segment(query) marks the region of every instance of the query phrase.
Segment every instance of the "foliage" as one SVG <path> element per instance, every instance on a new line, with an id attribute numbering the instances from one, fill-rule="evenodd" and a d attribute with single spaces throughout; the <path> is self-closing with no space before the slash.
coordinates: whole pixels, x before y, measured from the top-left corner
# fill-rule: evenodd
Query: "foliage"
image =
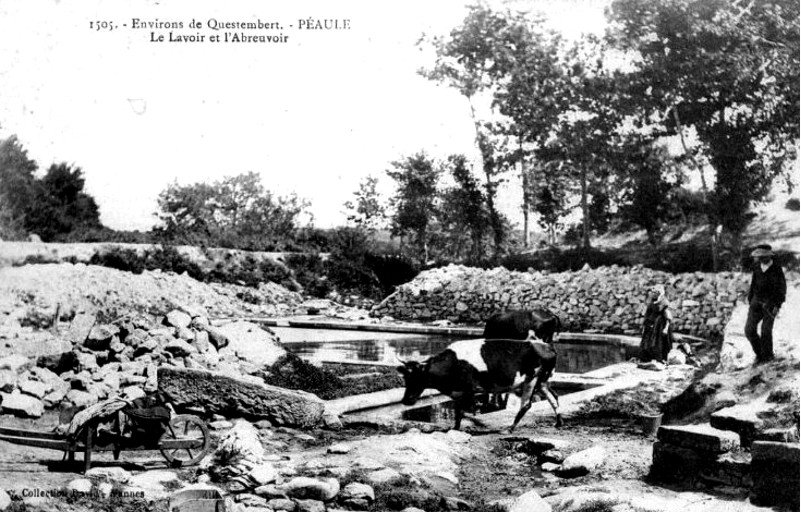
<path id="1" fill-rule="evenodd" d="M 16 137 L 12 136 L 0 141 L 0 239 L 23 239 L 26 233 L 36 233 L 43 241 L 48 242 L 76 230 L 97 229 L 101 227 L 98 208 L 93 198 L 84 192 L 85 181 L 81 169 L 72 167 L 64 163 L 51 165 L 41 179 L 35 175 L 38 166 L 29 156 Z"/>
<path id="2" fill-rule="evenodd" d="M 183 186 L 173 183 L 158 196 L 159 218 L 163 224 L 157 231 L 164 240 L 173 243 L 184 243 L 192 245 L 209 245 L 250 250 L 270 250 L 282 247 L 291 241 L 299 222 L 299 218 L 309 204 L 294 195 L 279 197 L 264 189 L 259 175 L 255 171 L 234 176 L 230 176 L 210 184 L 202 182 Z"/>
<path id="3" fill-rule="evenodd" d="M 12 136 L 0 141 L 0 238 L 4 240 L 23 238 L 25 233 L 25 217 L 33 201 L 34 193 L 35 173 L 38 167 L 35 161 L 30 158 L 16 136 Z"/>
<path id="4" fill-rule="evenodd" d="M 485 193 L 467 165 L 467 159 L 462 155 L 454 155 L 449 158 L 447 165 L 455 184 L 441 192 L 441 206 L 439 210 L 439 218 L 443 235 L 439 253 L 452 260 L 473 262 L 480 261 L 485 255 L 485 238 L 490 227 L 491 215 L 486 204 Z"/>
<path id="5" fill-rule="evenodd" d="M 267 371 L 260 373 L 266 384 L 277 386 L 288 389 L 301 390 L 315 394 L 323 399 L 330 399 L 335 397 L 337 391 L 342 388 L 343 382 L 334 375 L 326 370 L 318 368 L 294 354 L 289 353 L 279 358 Z"/>
<path id="6" fill-rule="evenodd" d="M 675 134 L 693 126 L 700 144 L 698 149 L 716 172 L 715 188 L 709 196 L 711 221 L 739 237 L 747 222 L 746 212 L 751 203 L 763 199 L 773 178 L 784 171 L 784 162 L 793 156 L 799 133 L 799 4 L 783 0 L 757 0 L 745 3 L 716 0 L 615 0 L 607 12 L 613 27 L 608 39 L 617 49 L 635 55 L 633 72 L 626 74 L 620 90 L 625 100 L 619 104 L 640 126 L 656 123 L 656 134 Z"/>
<path id="7" fill-rule="evenodd" d="M 660 413 L 658 404 L 652 403 L 653 397 L 648 391 L 636 386 L 631 388 L 616 390 L 610 393 L 596 397 L 584 403 L 577 414 L 586 417 L 619 418 L 628 418 L 633 419 L 643 415 L 652 415 Z"/>
<path id="8" fill-rule="evenodd" d="M 332 290 L 332 286 L 325 273 L 325 263 L 319 254 L 290 254 L 286 260 L 286 264 L 292 271 L 296 280 L 303 289 L 305 293 L 314 297 L 323 298 L 327 296 Z"/>
<path id="9" fill-rule="evenodd" d="M 671 183 L 665 178 L 671 170 L 671 164 L 665 150 L 641 143 L 626 148 L 627 155 L 624 172 L 624 180 L 627 187 L 624 193 L 624 206 L 621 211 L 621 216 L 626 220 L 634 223 L 645 229 L 650 243 L 656 245 L 659 240 L 658 236 L 662 225 L 668 217 L 671 210 L 675 210 L 672 193 L 678 182 Z"/>
<path id="10" fill-rule="evenodd" d="M 53 241 L 56 237 L 83 229 L 101 229 L 98 207 L 94 199 L 83 191 L 85 182 L 80 168 L 72 168 L 65 163 L 51 165 L 45 175 L 34 183 L 32 202 L 26 214 L 24 225 L 28 231 L 38 234 L 43 241 Z"/>
<path id="11" fill-rule="evenodd" d="M 396 182 L 397 188 L 391 202 L 394 212 L 391 218 L 392 235 L 410 239 L 411 254 L 423 264 L 429 259 L 430 234 L 430 222 L 436 212 L 437 185 L 442 171 L 439 165 L 423 152 L 413 155 L 392 163 L 393 169 L 387 170 L 387 174 Z"/>
<path id="12" fill-rule="evenodd" d="M 785 207 L 787 209 L 793 211 L 797 211 L 801 210 L 801 203 L 800 203 L 798 198 L 791 198 L 786 202 Z"/>
<path id="13" fill-rule="evenodd" d="M 368 176 L 360 182 L 359 188 L 354 194 L 354 201 L 346 201 L 345 206 L 349 213 L 348 220 L 355 223 L 357 227 L 364 229 L 370 233 L 374 233 L 376 229 L 381 228 L 386 218 L 385 208 L 380 199 L 377 189 L 378 180 L 373 176 Z"/>
<path id="14" fill-rule="evenodd" d="M 597 249 L 574 248 L 565 250 L 561 250 L 555 247 L 544 250 L 532 253 L 509 255 L 501 260 L 501 265 L 510 270 L 524 272 L 529 269 L 538 270 L 547 270 L 553 272 L 576 271 L 588 264 L 593 268 L 604 266 L 628 264 L 625 259 L 611 251 L 604 251 Z"/>

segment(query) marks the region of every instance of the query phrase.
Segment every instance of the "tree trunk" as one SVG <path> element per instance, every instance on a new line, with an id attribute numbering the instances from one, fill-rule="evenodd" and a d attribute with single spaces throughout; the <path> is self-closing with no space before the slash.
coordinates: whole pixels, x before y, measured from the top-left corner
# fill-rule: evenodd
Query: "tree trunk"
<path id="1" fill-rule="evenodd" d="M 523 242 L 524 248 L 528 248 L 530 246 L 529 223 L 529 214 L 531 207 L 530 203 L 529 184 L 528 174 L 525 169 L 523 162 L 522 137 L 518 135 L 518 142 L 520 158 L 520 171 L 522 180 L 523 198 Z"/>
<path id="2" fill-rule="evenodd" d="M 585 167 L 583 164 L 580 170 L 581 192 L 582 224 L 582 246 L 585 250 L 590 248 L 590 226 L 587 184 L 587 172 Z"/>

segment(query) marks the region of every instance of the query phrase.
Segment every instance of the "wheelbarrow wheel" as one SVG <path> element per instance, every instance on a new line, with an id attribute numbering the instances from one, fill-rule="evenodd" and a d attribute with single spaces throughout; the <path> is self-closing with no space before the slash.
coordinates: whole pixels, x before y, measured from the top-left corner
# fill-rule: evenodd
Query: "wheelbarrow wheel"
<path id="1" fill-rule="evenodd" d="M 182 441 L 186 440 L 201 441 L 200 446 L 191 448 L 160 448 L 161 453 L 172 467 L 190 466 L 199 463 L 210 450 L 210 437 L 208 428 L 205 422 L 195 415 L 176 415 L 170 421 L 167 429 L 160 439 L 160 445 L 167 441 Z"/>

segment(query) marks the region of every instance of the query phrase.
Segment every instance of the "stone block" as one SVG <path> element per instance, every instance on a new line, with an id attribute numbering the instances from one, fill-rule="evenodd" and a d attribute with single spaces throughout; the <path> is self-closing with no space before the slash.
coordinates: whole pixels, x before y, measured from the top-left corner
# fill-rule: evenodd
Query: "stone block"
<path id="1" fill-rule="evenodd" d="M 659 441 L 653 444 L 653 459 L 650 474 L 655 480 L 665 482 L 684 482 L 693 481 L 701 471 L 714 464 L 717 457 L 713 452 L 701 452 Z"/>
<path id="2" fill-rule="evenodd" d="M 710 425 L 715 428 L 722 430 L 727 430 L 735 432 L 740 436 L 740 444 L 744 447 L 749 447 L 756 436 L 764 427 L 764 422 L 756 416 L 757 410 L 750 404 L 741 404 L 719 410 L 713 413 L 710 418 Z"/>
<path id="3" fill-rule="evenodd" d="M 799 443 L 799 433 L 796 427 L 789 427 L 787 428 L 776 428 L 768 429 L 763 432 L 758 433 L 756 436 L 758 441 L 770 441 L 786 443 Z"/>
<path id="4" fill-rule="evenodd" d="M 716 453 L 723 453 L 740 447 L 740 437 L 734 432 L 717 429 L 707 424 L 700 424 L 696 425 L 674 426 L 660 426 L 657 436 L 660 441 L 676 446 L 702 451 Z"/>
<path id="5" fill-rule="evenodd" d="M 158 369 L 158 381 L 159 389 L 168 395 L 177 407 L 185 406 L 204 407 L 208 412 L 268 420 L 279 425 L 310 427 L 319 424 L 323 416 L 324 404 L 317 396 L 301 391 L 289 390 L 265 384 L 258 379 L 250 379 L 201 370 L 165 366 Z"/>

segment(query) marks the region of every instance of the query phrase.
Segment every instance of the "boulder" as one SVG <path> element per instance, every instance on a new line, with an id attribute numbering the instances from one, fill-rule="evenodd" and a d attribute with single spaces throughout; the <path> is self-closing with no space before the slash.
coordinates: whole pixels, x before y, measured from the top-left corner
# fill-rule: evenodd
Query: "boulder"
<path id="1" fill-rule="evenodd" d="M 352 499 L 365 499 L 371 502 L 375 500 L 375 494 L 373 488 L 366 484 L 356 482 L 352 482 L 343 488 L 339 498 L 340 500 L 345 501 Z"/>
<path id="2" fill-rule="evenodd" d="M 196 351 L 190 344 L 185 341 L 180 339 L 177 339 L 170 342 L 164 347 L 164 351 L 168 352 L 175 357 L 186 357 L 196 352 Z"/>
<path id="3" fill-rule="evenodd" d="M 326 512 L 326 507 L 324 503 L 320 501 L 316 500 L 307 500 L 301 499 L 297 501 L 297 512 Z"/>
<path id="4" fill-rule="evenodd" d="M 11 498 L 6 491 L 0 489 L 0 511 L 3 511 L 10 507 L 11 503 Z"/>
<path id="5" fill-rule="evenodd" d="M 503 507 L 509 512 L 551 512 L 552 508 L 536 491 L 532 490 L 527 492 L 516 498 L 511 498 L 498 501 L 494 503 Z"/>
<path id="6" fill-rule="evenodd" d="M 112 342 L 115 338 L 118 340 L 119 329 L 117 326 L 110 324 L 103 324 L 99 325 L 95 325 L 91 330 L 83 345 L 87 348 L 94 351 L 99 351 L 108 350 Z"/>
<path id="7" fill-rule="evenodd" d="M 204 408 L 207 412 L 233 416 L 266 419 L 277 425 L 308 427 L 317 425 L 322 419 L 324 408 L 324 402 L 314 395 L 306 392 L 290 390 L 268 385 L 257 379 L 238 377 L 202 370 L 163 366 L 158 369 L 159 388 L 170 397 L 176 407 L 188 406 Z"/>
<path id="8" fill-rule="evenodd" d="M 219 328 L 219 332 L 230 341 L 220 353 L 221 356 L 230 353 L 260 366 L 271 366 L 282 356 L 287 353 L 273 334 L 262 329 L 256 324 L 241 321 L 224 325 Z"/>
<path id="9" fill-rule="evenodd" d="M 75 344 L 83 344 L 88 337 L 92 329 L 96 322 L 96 318 L 94 315 L 83 313 L 79 313 L 73 318 L 65 335 L 68 341 Z"/>
<path id="10" fill-rule="evenodd" d="M 0 370 L 9 370 L 14 373 L 20 373 L 32 367 L 34 362 L 26 357 L 17 354 L 13 354 L 0 358 Z"/>
<path id="11" fill-rule="evenodd" d="M 44 406 L 41 400 L 32 396 L 21 394 L 18 390 L 11 393 L 0 393 L 0 404 L 3 414 L 12 414 L 16 416 L 35 418 L 41 417 L 44 411 Z"/>
<path id="12" fill-rule="evenodd" d="M 17 377 L 16 373 L 10 370 L 0 370 L 0 392 L 10 393 L 16 388 L 17 384 Z"/>
<path id="13" fill-rule="evenodd" d="M 21 393 L 40 399 L 44 397 L 49 390 L 49 386 L 46 384 L 41 382 L 30 380 L 25 380 L 19 383 L 19 388 Z"/>
<path id="14" fill-rule="evenodd" d="M 340 490 L 339 481 L 334 478 L 323 478 L 295 477 L 282 486 L 289 497 L 297 499 L 310 499 L 324 501 L 328 501 L 336 497 Z"/>
<path id="15" fill-rule="evenodd" d="M 567 457 L 562 464 L 557 474 L 562 477 L 567 477 L 567 478 L 586 475 L 599 467 L 604 462 L 606 455 L 605 450 L 599 446 L 594 447 L 575 453 Z"/>
<path id="16" fill-rule="evenodd" d="M 275 499 L 270 499 L 267 503 L 268 508 L 277 511 L 294 512 L 297 506 L 295 501 L 289 499 L 283 498 L 273 498 Z"/>
<path id="17" fill-rule="evenodd" d="M 81 478 L 70 481 L 65 488 L 74 494 L 83 494 L 88 495 L 91 491 L 93 486 L 92 481 L 87 478 Z"/>
<path id="18" fill-rule="evenodd" d="M 191 324 L 192 318 L 186 313 L 177 310 L 173 310 L 167 314 L 164 320 L 164 324 L 178 328 L 186 328 Z"/>

